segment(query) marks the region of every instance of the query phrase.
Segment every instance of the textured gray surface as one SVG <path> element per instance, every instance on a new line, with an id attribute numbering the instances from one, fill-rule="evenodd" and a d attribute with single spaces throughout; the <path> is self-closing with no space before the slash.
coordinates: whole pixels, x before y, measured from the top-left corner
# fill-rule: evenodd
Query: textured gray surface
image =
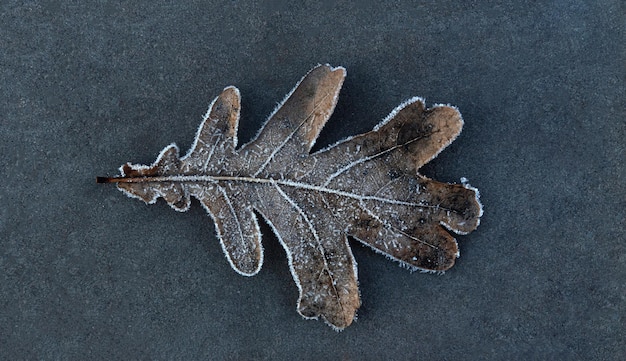
<path id="1" fill-rule="evenodd" d="M 468 3 L 439 0 L 430 4 L 375 3 L 361 7 L 346 2 L 283 6 L 276 0 L 265 6 L 223 2 L 141 2 L 39 5 L 35 2 L 4 1 L 0 6 L 0 173 L 0 358 L 127 359 L 287 359 L 301 353 L 303 359 L 482 359 L 619 360 L 625 353 L 626 278 L 625 61 L 625 7 L 619 0 L 591 6 L 581 1 Z M 283 249 L 265 227 L 265 264 L 260 274 L 249 279 L 232 272 L 215 238 L 213 226 L 197 202 L 184 215 L 173 211 L 162 202 L 149 207 L 93 180 L 96 175 L 113 175 L 124 161 L 150 163 L 164 146 L 174 141 L 187 150 L 210 100 L 226 85 L 238 85 L 244 98 L 240 140 L 250 140 L 265 118 L 299 78 L 317 62 L 346 66 L 348 76 L 335 114 L 321 134 L 320 147 L 371 128 L 401 101 L 418 94 L 429 102 L 457 104 L 467 121 L 463 134 L 423 171 L 426 175 L 452 183 L 465 176 L 480 189 L 486 212 L 479 230 L 460 239 L 461 256 L 456 266 L 443 276 L 412 273 L 352 242 L 358 263 L 363 305 L 357 322 L 339 334 L 320 322 L 302 320 L 295 311 L 297 290 L 289 274 Z"/>

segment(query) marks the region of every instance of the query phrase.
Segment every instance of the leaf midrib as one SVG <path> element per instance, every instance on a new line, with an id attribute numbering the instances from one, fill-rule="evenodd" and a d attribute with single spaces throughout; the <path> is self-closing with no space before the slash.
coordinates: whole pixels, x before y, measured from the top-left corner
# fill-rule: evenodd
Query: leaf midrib
<path id="1" fill-rule="evenodd" d="M 360 201 L 368 200 L 377 201 L 390 204 L 407 206 L 421 208 L 428 208 L 458 213 L 457 211 L 436 205 L 428 205 L 412 202 L 401 201 L 382 197 L 362 195 L 326 187 L 288 180 L 268 178 L 261 178 L 241 176 L 220 176 L 198 175 L 174 175 L 170 176 L 160 176 L 128 177 L 112 178 L 108 181 L 115 183 L 147 183 L 151 182 L 168 183 L 176 182 L 177 183 L 204 183 L 208 182 L 212 183 L 227 182 L 241 182 L 276 185 L 279 185 L 321 192 L 346 197 Z"/>

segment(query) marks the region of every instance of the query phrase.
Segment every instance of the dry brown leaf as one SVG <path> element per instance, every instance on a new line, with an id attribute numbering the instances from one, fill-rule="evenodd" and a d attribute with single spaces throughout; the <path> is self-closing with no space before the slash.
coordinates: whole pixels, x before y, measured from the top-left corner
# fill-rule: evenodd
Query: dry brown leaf
<path id="1" fill-rule="evenodd" d="M 455 107 L 439 105 L 426 109 L 422 99 L 414 98 L 402 104 L 370 132 L 344 140 L 313 154 L 309 153 L 320 131 L 333 112 L 346 73 L 344 68 L 324 65 L 310 71 L 271 115 L 255 139 L 237 150 L 237 132 L 241 96 L 236 88 L 228 87 L 211 104 L 189 152 L 181 158 L 176 144 L 167 146 L 151 166 L 125 164 L 120 168 L 121 176 L 112 178 L 98 178 L 98 182 L 114 182 L 126 194 L 152 204 L 161 196 L 176 211 L 186 211 L 190 206 L 190 196 L 197 198 L 214 220 L 222 248 L 233 269 L 243 275 L 251 276 L 259 272 L 263 261 L 261 238 L 256 213 L 260 214 L 271 227 L 286 251 L 292 275 L 300 293 L 297 310 L 305 318 L 323 317 L 333 328 L 342 329 L 351 324 L 360 305 L 356 264 L 347 240 L 350 236 L 410 268 L 428 271 L 444 271 L 452 266 L 459 254 L 456 241 L 444 228 L 463 235 L 478 227 L 482 212 L 477 190 L 466 184 L 448 184 L 435 181 L 419 174 L 418 170 L 454 140 L 461 131 L 463 120 Z"/>

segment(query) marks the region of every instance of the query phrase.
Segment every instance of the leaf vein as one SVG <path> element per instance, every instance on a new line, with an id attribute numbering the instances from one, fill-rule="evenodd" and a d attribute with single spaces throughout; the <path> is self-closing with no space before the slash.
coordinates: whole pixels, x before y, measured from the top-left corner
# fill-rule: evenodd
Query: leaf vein
<path id="1" fill-rule="evenodd" d="M 340 308 L 343 310 L 343 306 L 340 300 L 341 299 L 338 291 L 335 286 L 335 281 L 332 273 L 329 268 L 327 255 L 315 228 L 310 220 L 304 211 L 300 208 L 296 202 L 283 191 L 277 183 L 273 183 L 275 187 L 279 193 L 300 215 L 304 220 L 313 235 L 318 247 L 317 247 L 322 256 L 323 260 L 323 270 L 328 274 L 330 281 L 331 286 L 336 297 L 335 298 Z M 321 277 L 321 272 L 318 278 Z"/>

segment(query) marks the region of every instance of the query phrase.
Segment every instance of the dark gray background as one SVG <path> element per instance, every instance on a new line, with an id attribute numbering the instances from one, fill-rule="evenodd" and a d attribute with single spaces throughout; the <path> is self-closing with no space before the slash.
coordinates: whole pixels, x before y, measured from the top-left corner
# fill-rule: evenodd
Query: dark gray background
<path id="1" fill-rule="evenodd" d="M 8 359 L 344 359 L 504 359 L 619 360 L 625 353 L 626 278 L 625 63 L 625 6 L 623 1 L 493 1 L 371 2 L 367 5 L 328 1 L 286 6 L 280 0 L 254 5 L 228 1 L 197 1 L 59 2 L 3 1 L 0 7 L 0 173 L 0 357 Z M 196 201 L 189 213 L 178 214 L 161 201 L 151 207 L 126 197 L 112 186 L 95 184 L 95 175 L 116 175 L 118 166 L 127 161 L 150 163 L 164 146 L 174 141 L 186 152 L 209 102 L 227 85 L 237 85 L 244 96 L 239 144 L 250 139 L 274 107 L 310 67 L 324 62 L 347 67 L 348 76 L 335 114 L 317 142 L 321 146 L 369 129 L 405 99 L 419 94 L 428 102 L 458 105 L 467 123 L 461 137 L 422 171 L 430 177 L 453 183 L 463 176 L 480 189 L 486 213 L 477 232 L 459 237 L 461 257 L 454 268 L 442 276 L 412 273 L 357 243 L 352 244 L 359 267 L 362 302 L 358 321 L 340 334 L 320 322 L 302 320 L 295 310 L 297 290 L 289 274 L 285 254 L 274 236 L 265 228 L 266 261 L 260 274 L 249 279 L 232 272 L 215 238 L 213 224 Z"/>

